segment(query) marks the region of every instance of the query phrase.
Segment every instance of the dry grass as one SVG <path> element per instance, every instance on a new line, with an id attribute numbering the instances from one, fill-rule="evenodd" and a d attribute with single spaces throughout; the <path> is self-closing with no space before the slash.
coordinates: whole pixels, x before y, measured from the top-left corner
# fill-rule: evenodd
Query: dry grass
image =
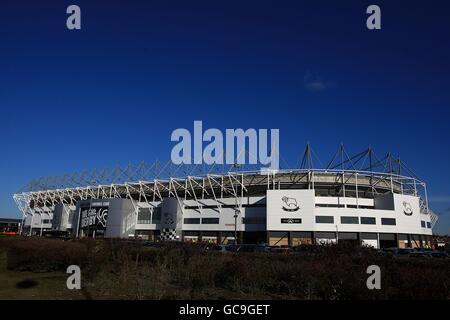
<path id="1" fill-rule="evenodd" d="M 0 273 L 24 274 L 17 270 L 27 270 L 27 275 L 45 271 L 55 286 L 65 285 L 65 276 L 54 271 L 64 271 L 68 264 L 79 264 L 82 269 L 82 283 L 84 290 L 80 297 L 99 299 L 306 299 L 370 299 L 448 299 L 450 295 L 450 261 L 434 259 L 395 259 L 380 255 L 370 249 L 337 247 L 307 247 L 305 252 L 286 256 L 275 254 L 244 254 L 238 255 L 207 251 L 194 245 L 169 243 L 157 248 L 146 247 L 140 244 L 114 240 L 63 242 L 57 240 L 16 238 L 8 241 L 0 240 L 0 245 L 7 253 L 9 271 L 2 269 Z M 373 264 L 380 265 L 382 272 L 382 290 L 368 290 L 366 286 L 366 267 Z M 41 298 L 59 297 L 51 287 L 40 286 Z M 11 290 L 2 294 L 16 298 Z"/>

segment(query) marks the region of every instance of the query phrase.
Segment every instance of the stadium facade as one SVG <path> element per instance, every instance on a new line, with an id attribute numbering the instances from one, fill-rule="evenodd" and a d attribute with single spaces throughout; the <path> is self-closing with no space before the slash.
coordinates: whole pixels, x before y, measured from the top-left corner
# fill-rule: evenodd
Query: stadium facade
<path id="1" fill-rule="evenodd" d="M 243 243 L 267 243 L 271 245 L 293 245 L 347 241 L 356 242 L 375 247 L 421 247 L 430 245 L 432 229 L 438 217 L 428 206 L 426 185 L 399 159 L 395 159 L 389 154 L 380 159 L 370 148 L 350 157 L 342 145 L 327 165 L 320 169 L 315 168 L 314 163 L 320 162 L 308 144 L 298 169 L 262 170 L 248 170 L 234 166 L 230 168 L 214 166 L 175 166 L 169 162 L 164 165 L 159 162 L 150 165 L 143 163 L 123 169 L 96 171 L 35 180 L 24 190 L 13 196 L 23 214 L 23 234 L 42 235 L 49 231 L 66 232 L 75 237 L 141 238 L 149 240 L 200 241 L 224 243 L 236 242 Z"/>

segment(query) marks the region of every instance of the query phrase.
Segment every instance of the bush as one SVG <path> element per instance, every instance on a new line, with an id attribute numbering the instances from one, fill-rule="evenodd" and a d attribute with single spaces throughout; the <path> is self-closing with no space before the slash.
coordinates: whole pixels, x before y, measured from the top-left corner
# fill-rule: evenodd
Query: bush
<path id="1" fill-rule="evenodd" d="M 369 299 L 450 299 L 450 261 L 434 259 L 397 259 L 380 255 L 373 249 L 341 246 L 306 246 L 301 248 L 301 253 L 289 255 L 252 253 L 240 254 L 225 254 L 207 250 L 195 244 L 163 243 L 155 247 L 143 246 L 141 242 L 132 242 L 115 239 L 99 240 L 88 239 L 80 241 L 64 242 L 57 240 L 21 238 L 0 240 L 0 247 L 7 251 L 7 264 L 9 269 L 40 272 L 60 270 L 65 271 L 68 265 L 75 264 L 81 266 L 85 286 L 94 297 L 103 298 L 162 299 L 324 299 L 328 300 Z M 374 264 L 381 268 L 381 290 L 367 290 L 367 266 Z"/>
<path id="2" fill-rule="evenodd" d="M 77 243 L 62 242 L 58 240 L 40 239 L 34 239 L 20 238 L 6 244 L 7 262 L 7 268 L 11 270 L 40 272 L 59 271 L 65 271 L 69 265 L 85 265 L 87 260 L 87 249 L 84 245 Z"/>

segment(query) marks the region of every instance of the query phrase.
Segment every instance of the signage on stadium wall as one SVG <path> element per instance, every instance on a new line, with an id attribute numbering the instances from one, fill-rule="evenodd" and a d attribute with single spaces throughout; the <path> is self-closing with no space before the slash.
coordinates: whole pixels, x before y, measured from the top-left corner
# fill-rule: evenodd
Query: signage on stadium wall
<path id="1" fill-rule="evenodd" d="M 411 204 L 409 202 L 403 201 L 403 211 L 405 215 L 410 216 L 414 213 L 413 212 Z"/>
<path id="2" fill-rule="evenodd" d="M 303 221 L 301 219 L 291 218 L 282 218 L 281 221 L 282 224 L 286 224 L 284 223 L 291 224 L 299 224 Z"/>
<path id="3" fill-rule="evenodd" d="M 291 212 L 295 212 L 299 210 L 300 208 L 297 202 L 297 200 L 296 198 L 292 198 L 285 196 L 284 195 L 281 199 L 283 204 L 282 203 L 282 208 L 284 211 Z"/>
<path id="4" fill-rule="evenodd" d="M 283 230 L 292 231 L 313 230 L 314 226 L 315 195 L 313 189 L 283 189 L 279 190 L 267 190 L 267 203 L 266 212 L 267 230 L 279 231 Z"/>
<path id="5" fill-rule="evenodd" d="M 92 228 L 98 230 L 105 230 L 107 221 L 108 211 L 108 207 L 95 207 L 89 206 L 91 207 L 81 207 L 80 218 L 81 216 L 80 225 L 81 228 Z"/>

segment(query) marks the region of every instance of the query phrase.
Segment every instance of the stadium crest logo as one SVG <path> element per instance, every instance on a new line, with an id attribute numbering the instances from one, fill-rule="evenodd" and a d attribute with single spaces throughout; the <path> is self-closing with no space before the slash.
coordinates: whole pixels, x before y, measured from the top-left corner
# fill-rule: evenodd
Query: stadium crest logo
<path id="1" fill-rule="evenodd" d="M 108 209 L 106 208 L 102 208 L 104 209 L 100 209 L 97 214 L 97 225 L 102 227 L 105 228 L 106 228 L 107 219 L 108 213 Z"/>
<path id="2" fill-rule="evenodd" d="M 410 203 L 405 201 L 403 203 L 404 210 L 404 214 L 408 216 L 411 216 L 413 213 L 413 211 Z"/>
<path id="3" fill-rule="evenodd" d="M 282 209 L 285 211 L 290 212 L 295 212 L 299 210 L 300 208 L 297 203 L 297 200 L 294 198 L 292 198 L 285 196 L 281 199 L 283 203 Z"/>

